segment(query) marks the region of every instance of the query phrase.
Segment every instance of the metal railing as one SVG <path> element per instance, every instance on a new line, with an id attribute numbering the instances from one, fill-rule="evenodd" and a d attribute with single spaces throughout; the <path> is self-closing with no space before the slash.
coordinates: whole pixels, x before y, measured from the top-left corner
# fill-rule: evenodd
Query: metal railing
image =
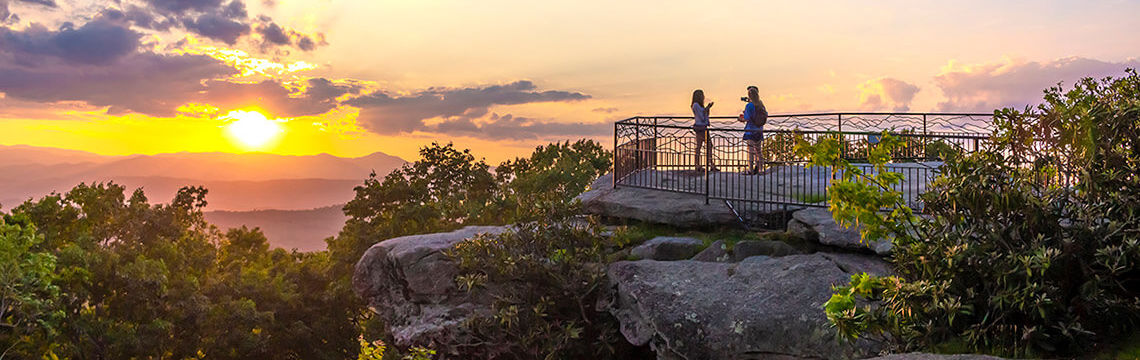
<path id="1" fill-rule="evenodd" d="M 919 197 L 937 175 L 941 164 L 940 154 L 946 151 L 971 152 L 983 149 L 992 131 L 992 113 L 824 113 L 807 114 L 770 115 L 758 145 L 762 164 L 759 174 L 743 174 L 757 163 L 749 157 L 749 142 L 743 139 L 746 129 L 733 117 L 712 117 L 707 131 L 697 133 L 692 127 L 693 117 L 675 116 L 634 117 L 616 122 L 614 132 L 614 186 L 632 187 L 704 195 L 707 204 L 710 200 L 724 201 L 744 218 L 763 222 L 766 215 L 779 214 L 781 223 L 789 211 L 807 207 L 828 207 L 827 189 L 838 176 L 827 167 L 807 167 L 808 159 L 796 155 L 794 149 L 797 137 L 813 143 L 826 137 L 839 138 L 843 156 L 865 172 L 872 172 L 874 167 L 865 162 L 869 149 L 876 145 L 884 129 L 902 140 L 902 145 L 894 151 L 887 171 L 902 173 L 904 180 L 894 189 L 902 193 L 908 205 L 921 213 L 923 205 Z M 699 139 L 704 145 L 699 153 L 696 148 Z"/>

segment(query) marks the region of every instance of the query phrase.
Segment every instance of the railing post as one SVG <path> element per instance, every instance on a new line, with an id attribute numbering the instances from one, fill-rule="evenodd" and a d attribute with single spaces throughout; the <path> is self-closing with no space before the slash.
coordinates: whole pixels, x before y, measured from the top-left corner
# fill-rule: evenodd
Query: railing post
<path id="1" fill-rule="evenodd" d="M 927 114 L 924 113 L 922 117 L 923 117 L 923 135 L 922 139 L 923 145 L 923 160 L 929 159 L 929 155 L 927 150 L 928 134 L 927 118 Z"/>
<path id="2" fill-rule="evenodd" d="M 657 170 L 659 160 L 658 157 L 658 144 L 659 140 L 658 125 L 658 118 L 654 116 L 653 121 L 652 154 L 653 159 L 650 162 L 650 166 L 652 166 L 652 170 Z"/>
<path id="3" fill-rule="evenodd" d="M 641 161 L 643 156 L 641 148 L 642 148 L 642 143 L 640 140 L 641 126 L 641 119 L 638 117 L 634 128 L 635 136 L 634 171 L 641 170 L 642 166 Z"/>
<path id="4" fill-rule="evenodd" d="M 705 184 L 704 188 L 705 202 L 706 206 L 710 204 L 710 170 L 713 165 L 712 155 L 711 130 L 709 125 L 704 132 L 704 142 L 706 154 L 704 170 Z M 700 154 L 696 154 L 699 160 Z"/>
<path id="5" fill-rule="evenodd" d="M 611 172 L 612 180 L 612 188 L 615 189 L 617 188 L 618 169 L 618 162 L 620 161 L 618 145 L 619 123 L 615 121 L 614 125 L 613 140 L 613 159 Z"/>

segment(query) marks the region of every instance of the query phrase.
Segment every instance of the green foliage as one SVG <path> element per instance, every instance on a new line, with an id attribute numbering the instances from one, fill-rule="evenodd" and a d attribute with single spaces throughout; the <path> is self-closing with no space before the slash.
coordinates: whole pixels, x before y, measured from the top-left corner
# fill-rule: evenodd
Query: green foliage
<path id="1" fill-rule="evenodd" d="M 22 314 L 51 314 L 47 317 L 28 317 L 15 329 L 26 335 L 8 355 L 18 358 L 178 358 L 277 358 L 342 359 L 357 353 L 358 344 L 353 341 L 361 329 L 351 321 L 357 312 L 351 293 L 330 287 L 330 259 L 327 253 L 306 254 L 269 249 L 264 235 L 257 229 L 234 229 L 223 235 L 203 221 L 201 207 L 205 205 L 205 188 L 182 188 L 170 205 L 150 205 L 141 190 L 126 198 L 123 186 L 112 184 L 80 185 L 65 194 L 56 194 L 20 205 L 4 218 L 29 225 L 3 225 L 5 254 L 18 254 L 16 263 L 31 280 L 15 289 L 18 297 L 35 298 L 42 309 Z M 21 301 L 25 309 L 31 302 Z"/>
<path id="2" fill-rule="evenodd" d="M 35 337 L 50 337 L 54 333 L 60 313 L 53 311 L 60 290 L 55 284 L 56 258 L 52 254 L 35 250 L 35 247 L 43 241 L 43 237 L 36 234 L 33 226 L 25 221 L 9 216 L 0 216 L 0 360 L 10 353 L 18 354 L 30 352 L 51 353 L 49 348 L 29 348 L 29 340 Z"/>
<path id="3" fill-rule="evenodd" d="M 463 288 L 494 300 L 492 316 L 474 318 L 469 325 L 480 341 L 463 352 L 467 358 L 537 359 L 621 358 L 631 350 L 619 333 L 617 321 L 605 312 L 594 309 L 605 282 L 604 257 L 611 245 L 599 233 L 599 226 L 594 223 L 576 225 L 566 221 L 543 221 L 515 225 L 512 230 L 497 236 L 485 236 L 461 243 L 447 255 L 457 259 L 461 273 L 457 279 Z"/>
<path id="4" fill-rule="evenodd" d="M 930 217 L 922 220 L 908 215 L 879 178 L 853 177 L 831 189 L 836 219 L 866 224 L 865 236 L 890 234 L 897 245 L 892 260 L 899 276 L 884 278 L 858 276 L 837 291 L 824 309 L 842 334 L 850 337 L 880 335 L 903 348 L 947 349 L 951 348 L 1025 356 L 1069 356 L 1085 351 L 1091 343 L 1110 340 L 1135 330 L 1140 316 L 1140 220 L 1140 120 L 1140 77 L 1132 70 L 1124 79 L 1082 80 L 1066 93 L 1057 87 L 1046 91 L 1044 104 L 1035 109 L 996 111 L 994 120 L 998 128 L 987 151 L 948 158 L 942 174 L 923 197 Z M 834 149 L 828 145 L 804 146 L 804 150 L 820 155 L 816 162 L 823 164 Z M 879 212 L 873 210 L 895 203 L 895 211 Z"/>
<path id="5" fill-rule="evenodd" d="M 566 215 L 572 210 L 573 200 L 576 196 L 586 190 L 590 183 L 608 171 L 611 166 L 611 155 L 599 143 L 588 140 L 580 140 L 576 142 L 555 143 L 538 147 L 529 158 L 519 158 L 501 163 L 495 170 L 496 181 L 500 184 L 499 200 L 502 207 L 501 213 L 511 222 L 538 220 L 548 216 Z"/>

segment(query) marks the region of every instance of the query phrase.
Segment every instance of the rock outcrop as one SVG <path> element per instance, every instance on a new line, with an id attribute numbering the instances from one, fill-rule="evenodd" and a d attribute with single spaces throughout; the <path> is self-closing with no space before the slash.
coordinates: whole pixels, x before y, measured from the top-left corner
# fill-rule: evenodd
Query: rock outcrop
<path id="1" fill-rule="evenodd" d="M 711 244 L 704 250 L 703 250 L 692 258 L 692 260 L 710 262 L 729 262 L 733 259 L 728 252 L 727 245 L 723 240 L 717 240 Z"/>
<path id="2" fill-rule="evenodd" d="M 668 261 L 689 259 L 700 252 L 703 246 L 703 242 L 698 239 L 687 237 L 672 237 L 660 236 L 651 239 L 632 249 L 631 255 L 639 259 Z"/>
<path id="3" fill-rule="evenodd" d="M 768 240 L 745 240 L 736 243 L 732 250 L 735 261 L 739 262 L 750 257 L 762 255 L 766 256 L 777 257 L 791 255 L 801 253 L 798 250 L 784 242 Z"/>
<path id="4" fill-rule="evenodd" d="M 653 223 L 666 224 L 682 227 L 704 227 L 722 225 L 737 225 L 739 221 L 736 216 L 723 202 L 714 201 L 706 204 L 704 195 L 689 194 L 627 187 L 612 188 L 613 174 L 606 174 L 595 181 L 589 190 L 576 198 L 581 202 L 584 211 L 591 214 L 644 221 Z"/>
<path id="5" fill-rule="evenodd" d="M 473 226 L 451 232 L 400 237 L 383 241 L 371 247 L 356 264 L 353 279 L 353 287 L 358 296 L 366 300 L 371 310 L 378 314 L 389 328 L 398 347 L 405 348 L 412 346 L 429 346 L 443 354 L 456 354 L 457 350 L 447 347 L 468 342 L 468 335 L 462 325 L 472 314 L 489 312 L 484 299 L 473 299 L 467 292 L 459 291 L 453 279 L 458 272 L 456 265 L 441 252 L 452 247 L 457 243 L 481 233 L 502 233 L 507 228 L 490 226 L 479 227 Z"/>
<path id="6" fill-rule="evenodd" d="M 740 263 L 724 263 L 689 261 L 664 262 L 647 260 L 619 262 L 609 265 L 608 274 L 612 294 L 604 305 L 620 321 L 622 335 L 635 346 L 649 344 L 661 359 L 741 359 L 808 358 L 842 359 L 863 357 L 876 352 L 874 346 L 867 342 L 845 343 L 837 341 L 836 334 L 823 313 L 822 306 L 831 296 L 831 286 L 848 282 L 851 273 L 865 271 L 858 261 L 845 261 L 843 266 L 819 253 L 768 258 L 757 256 Z"/>
<path id="7" fill-rule="evenodd" d="M 845 228 L 836 223 L 830 211 L 825 208 L 809 208 L 794 212 L 786 227 L 789 234 L 825 245 L 854 250 L 869 250 L 880 255 L 888 255 L 892 248 L 891 240 L 885 239 L 869 242 L 863 242 L 857 228 Z"/>

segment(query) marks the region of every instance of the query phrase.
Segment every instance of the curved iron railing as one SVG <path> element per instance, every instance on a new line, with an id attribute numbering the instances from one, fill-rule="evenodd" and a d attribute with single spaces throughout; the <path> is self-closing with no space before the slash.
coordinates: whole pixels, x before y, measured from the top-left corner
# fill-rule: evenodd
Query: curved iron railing
<path id="1" fill-rule="evenodd" d="M 747 175 L 740 173 L 756 163 L 749 160 L 747 143 L 743 138 L 745 130 L 736 117 L 712 117 L 707 131 L 700 134 L 692 129 L 693 118 L 681 116 L 638 116 L 616 122 L 614 132 L 614 185 L 703 195 L 706 200 L 723 200 L 741 215 L 783 214 L 800 207 L 827 207 L 827 189 L 836 175 L 826 168 L 806 167 L 807 159 L 798 157 L 793 150 L 796 137 L 815 142 L 824 137 L 836 137 L 841 141 L 844 156 L 857 164 L 877 142 L 883 130 L 902 138 L 902 145 L 895 152 L 889 171 L 903 173 L 905 181 L 897 187 L 911 207 L 921 211 L 923 207 L 918 197 L 938 173 L 941 153 L 945 151 L 972 152 L 983 148 L 993 130 L 992 114 L 972 113 L 820 113 L 770 115 L 759 146 L 764 163 L 761 174 Z M 695 149 L 699 139 L 705 144 L 699 154 Z M 872 171 L 870 164 L 860 164 L 864 171 Z"/>

